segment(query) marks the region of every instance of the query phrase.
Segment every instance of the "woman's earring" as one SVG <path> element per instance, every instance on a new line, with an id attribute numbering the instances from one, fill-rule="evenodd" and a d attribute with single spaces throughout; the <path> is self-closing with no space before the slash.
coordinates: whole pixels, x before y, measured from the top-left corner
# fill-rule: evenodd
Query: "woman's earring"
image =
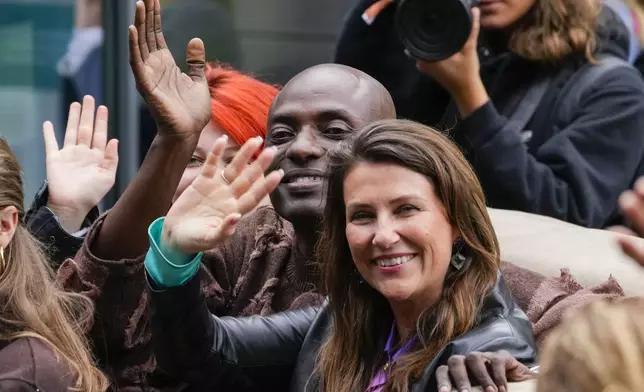
<path id="1" fill-rule="evenodd" d="M 4 272 L 5 268 L 5 266 L 4 249 L 3 247 L 0 247 L 0 273 Z"/>
<path id="2" fill-rule="evenodd" d="M 356 270 L 355 267 L 353 272 L 355 276 L 358 281 L 359 284 L 363 284 L 364 283 L 364 279 L 357 269 Z"/>
<path id="3" fill-rule="evenodd" d="M 462 270 L 465 265 L 471 257 L 465 256 L 464 252 L 466 245 L 462 238 L 458 238 L 453 245 L 452 258 L 451 256 L 450 264 L 458 271 Z"/>

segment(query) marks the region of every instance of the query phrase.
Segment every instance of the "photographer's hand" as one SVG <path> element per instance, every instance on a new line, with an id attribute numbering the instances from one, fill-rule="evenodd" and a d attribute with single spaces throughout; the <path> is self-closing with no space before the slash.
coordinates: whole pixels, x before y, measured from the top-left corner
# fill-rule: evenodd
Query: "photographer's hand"
<path id="1" fill-rule="evenodd" d="M 477 50 L 477 46 L 480 27 L 480 12 L 479 8 L 472 8 L 472 31 L 462 50 L 445 60 L 434 62 L 416 61 L 417 68 L 422 72 L 427 74 L 442 85 L 450 94 L 454 100 L 462 116 L 466 117 L 489 101 L 489 97 L 480 77 L 479 71 L 480 65 Z"/>

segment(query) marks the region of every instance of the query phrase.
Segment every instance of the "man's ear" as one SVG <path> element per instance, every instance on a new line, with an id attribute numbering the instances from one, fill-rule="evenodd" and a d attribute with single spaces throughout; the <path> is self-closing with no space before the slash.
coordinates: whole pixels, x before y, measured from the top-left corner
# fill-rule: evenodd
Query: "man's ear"
<path id="1" fill-rule="evenodd" d="M 19 216 L 17 208 L 13 206 L 9 206 L 4 208 L 5 209 L 0 210 L 0 247 L 4 249 L 7 248 L 13 237 L 15 233 L 17 227 L 19 223 Z"/>

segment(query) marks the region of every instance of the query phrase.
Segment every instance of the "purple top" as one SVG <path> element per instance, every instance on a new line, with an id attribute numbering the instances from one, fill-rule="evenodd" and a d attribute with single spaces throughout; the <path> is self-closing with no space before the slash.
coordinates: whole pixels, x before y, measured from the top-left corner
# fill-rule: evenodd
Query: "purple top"
<path id="1" fill-rule="evenodd" d="M 381 368 L 372 380 L 365 392 L 381 392 L 386 383 L 389 372 L 396 359 L 402 355 L 409 353 L 414 347 L 417 341 L 416 336 L 409 340 L 404 346 L 392 353 L 393 344 L 396 333 L 396 327 L 395 322 L 392 325 L 390 333 L 384 349 L 388 359 L 384 366 Z"/>

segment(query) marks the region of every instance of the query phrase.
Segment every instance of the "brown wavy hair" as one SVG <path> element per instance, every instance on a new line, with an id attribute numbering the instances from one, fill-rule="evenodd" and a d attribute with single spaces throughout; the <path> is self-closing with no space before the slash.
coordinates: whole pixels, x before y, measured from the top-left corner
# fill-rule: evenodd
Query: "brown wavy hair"
<path id="1" fill-rule="evenodd" d="M 537 384 L 537 392 L 563 391 L 570 392 L 621 392 L 644 391 L 644 298 L 622 298 L 617 300 L 599 300 L 586 305 L 565 320 L 548 336 L 541 355 L 540 375 Z"/>
<path id="2" fill-rule="evenodd" d="M 509 45 L 511 50 L 521 56 L 528 59 L 538 61 L 556 62 L 573 53 L 583 53 L 589 61 L 594 62 L 593 55 L 597 44 L 596 27 L 601 7 L 600 0 L 536 0 L 536 4 L 514 28 L 512 32 Z"/>
<path id="3" fill-rule="evenodd" d="M 483 192 L 476 176 L 462 154 L 452 142 L 436 130 L 414 122 L 402 120 L 385 120 L 368 125 L 338 149 L 330 153 L 330 165 L 323 231 L 317 249 L 317 257 L 321 264 L 325 289 L 329 299 L 329 307 L 332 327 L 321 348 L 316 369 L 324 392 L 351 391 L 362 392 L 383 363 L 383 348 L 394 316 L 385 297 L 366 283 L 360 285 L 345 234 L 346 221 L 343 188 L 344 179 L 350 169 L 360 163 L 388 163 L 398 165 L 423 175 L 431 182 L 450 222 L 464 240 L 472 257 L 472 262 L 459 272 L 449 271 L 440 299 L 418 319 L 416 329 L 419 343 L 414 351 L 398 359 L 384 391 L 408 391 L 409 380 L 420 375 L 423 369 L 440 350 L 456 337 L 469 331 L 475 325 L 482 301 L 494 286 L 500 266 L 499 247 L 486 207 Z"/>
<path id="4" fill-rule="evenodd" d="M 0 272 L 0 302 L 3 306 L 0 310 L 0 340 L 11 341 L 19 338 L 28 337 L 39 339 L 52 348 L 59 361 L 63 361 L 76 377 L 76 382 L 72 390 L 87 392 L 101 392 L 106 390 L 108 386 L 107 378 L 95 367 L 87 342 L 81 333 L 93 318 L 93 305 L 89 299 L 79 294 L 67 293 L 57 287 L 54 280 L 55 275 L 39 243 L 27 230 L 22 223 L 24 215 L 24 198 L 21 171 L 18 161 L 11 151 L 5 139 L 0 138 L 0 210 L 12 206 L 18 210 L 20 222 L 11 241 L 4 251 L 5 267 Z"/>

